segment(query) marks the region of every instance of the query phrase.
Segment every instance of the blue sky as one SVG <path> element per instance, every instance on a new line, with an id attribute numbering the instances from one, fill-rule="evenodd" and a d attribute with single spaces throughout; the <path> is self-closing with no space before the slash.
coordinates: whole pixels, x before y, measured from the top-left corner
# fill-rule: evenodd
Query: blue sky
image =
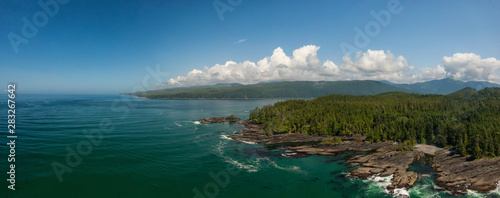
<path id="1" fill-rule="evenodd" d="M 364 29 L 367 24 L 375 20 L 370 11 L 378 12 L 388 9 L 388 1 L 344 1 L 244 0 L 236 6 L 225 0 L 217 0 L 233 9 L 223 13 L 223 21 L 219 16 L 212 1 L 135 1 L 131 0 L 115 1 L 72 1 L 60 6 L 54 16 L 47 15 L 48 20 L 28 42 L 19 44 L 17 54 L 8 36 L 10 32 L 22 36 L 23 16 L 33 23 L 33 16 L 44 10 L 34 1 L 0 0 L 0 79 L 5 86 L 10 81 L 18 82 L 18 92 L 31 93 L 114 93 L 130 92 L 135 86 L 142 86 L 145 76 L 149 75 L 147 67 L 170 73 L 163 81 L 182 76 L 174 81 L 176 86 L 183 86 L 240 80 L 230 75 L 254 70 L 241 70 L 236 67 L 244 67 L 243 62 L 248 60 L 260 67 L 268 67 L 256 63 L 264 58 L 272 56 L 278 47 L 293 60 L 282 59 L 275 63 L 288 64 L 288 68 L 303 66 L 336 70 L 325 80 L 343 80 L 348 75 L 348 79 L 376 79 L 385 78 L 398 82 L 404 77 L 391 74 L 412 75 L 416 81 L 443 77 L 452 77 L 459 80 L 485 80 L 497 82 L 499 75 L 488 75 L 476 72 L 474 68 L 486 68 L 489 73 L 498 74 L 500 51 L 500 1 L 400 1 L 401 13 L 391 14 L 390 23 L 379 31 L 362 50 L 359 58 L 352 54 L 352 64 L 346 64 L 343 60 L 344 54 L 339 45 L 344 42 L 352 45 L 356 34 L 354 27 Z M 311 54 L 320 62 L 299 62 L 300 56 L 292 57 L 293 50 L 301 49 L 306 55 Z M 265 77 L 249 80 L 242 83 L 270 80 L 294 80 L 294 75 L 276 78 Z M 390 65 L 362 65 L 369 59 L 376 64 L 379 56 L 387 57 L 381 61 Z M 187 74 L 194 69 L 202 72 L 197 76 Z M 442 65 L 445 73 L 439 73 L 437 65 Z M 427 72 L 429 67 L 429 74 L 422 77 L 415 75 Z M 158 83 L 152 78 L 148 78 L 149 84 Z M 215 74 L 220 74 L 218 79 L 209 79 Z M 333 62 L 335 66 L 325 66 L 328 61 Z M 367 50 L 381 50 L 373 54 Z M 269 67 L 273 67 L 273 62 L 269 60 Z M 199 83 L 192 82 L 203 77 Z M 302 48 L 309 45 L 319 47 Z M 212 68 L 216 63 L 222 66 Z M 321 75 L 317 72 L 310 75 Z"/>

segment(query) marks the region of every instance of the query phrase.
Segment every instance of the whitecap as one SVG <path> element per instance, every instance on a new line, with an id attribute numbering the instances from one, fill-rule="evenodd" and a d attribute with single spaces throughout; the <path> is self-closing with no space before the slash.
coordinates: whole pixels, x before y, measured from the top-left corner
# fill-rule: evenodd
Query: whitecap
<path id="1" fill-rule="evenodd" d="M 241 140 L 240 141 L 247 144 L 258 144 L 255 142 L 247 141 Z"/>
<path id="2" fill-rule="evenodd" d="M 384 192 L 388 194 L 390 194 L 389 190 L 387 190 L 387 187 L 392 183 L 391 181 L 393 177 L 393 175 L 382 177 L 378 176 L 381 174 L 376 174 L 369 177 L 365 181 L 369 182 L 374 186 L 375 186 L 380 189 L 383 189 Z M 410 197 L 408 192 L 407 189 L 403 188 L 395 188 L 392 195 L 395 197 L 400 198 L 405 198 Z"/>
<path id="3" fill-rule="evenodd" d="M 195 121 L 192 123 L 197 124 L 202 124 L 198 121 Z"/>
<path id="4" fill-rule="evenodd" d="M 371 185 L 374 185 L 383 189 L 385 193 L 389 193 L 389 191 L 387 189 L 387 188 L 391 183 L 391 181 L 393 177 L 393 175 L 388 176 L 384 177 L 380 177 L 379 175 L 381 174 L 375 174 L 377 175 L 373 175 L 367 178 L 368 180 L 366 181 L 374 183 Z"/>
<path id="5" fill-rule="evenodd" d="M 497 188 L 489 192 L 488 194 L 493 195 L 500 195 L 500 179 L 497 183 Z"/>
<path id="6" fill-rule="evenodd" d="M 467 196 L 471 197 L 475 197 L 480 198 L 486 197 L 485 195 L 480 193 L 476 191 L 467 189 Z"/>
<path id="7" fill-rule="evenodd" d="M 442 188 L 438 186 L 431 180 L 430 175 L 428 177 L 424 175 L 423 176 L 424 180 L 422 180 L 423 182 L 423 184 L 414 185 L 414 186 L 408 189 L 408 193 L 412 195 L 416 195 L 420 197 L 440 198 L 439 192 L 435 189 L 442 189 Z"/>
<path id="8" fill-rule="evenodd" d="M 298 153 L 292 152 L 290 153 L 285 153 L 281 154 L 282 156 L 287 157 L 293 156 L 297 154 Z"/>
<path id="9" fill-rule="evenodd" d="M 408 191 L 406 190 L 408 189 L 402 188 L 395 188 L 394 191 L 394 196 L 398 198 L 409 198 L 410 196 Z"/>
<path id="10" fill-rule="evenodd" d="M 220 138 L 223 139 L 230 140 L 234 140 L 230 138 L 229 139 L 228 135 L 221 135 Z"/>

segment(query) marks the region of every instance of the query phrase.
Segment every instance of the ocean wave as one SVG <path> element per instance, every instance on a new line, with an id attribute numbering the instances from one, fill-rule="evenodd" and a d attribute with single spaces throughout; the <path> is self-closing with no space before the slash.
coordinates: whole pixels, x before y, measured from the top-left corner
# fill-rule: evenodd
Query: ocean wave
<path id="1" fill-rule="evenodd" d="M 248 144 L 258 144 L 255 142 L 247 141 L 239 140 L 242 142 Z"/>
<path id="2" fill-rule="evenodd" d="M 229 139 L 228 135 L 221 135 L 220 138 L 223 139 L 230 140 L 234 140 L 230 138 Z"/>
<path id="3" fill-rule="evenodd" d="M 193 124 L 202 124 L 198 121 L 194 121 Z"/>
<path id="4" fill-rule="evenodd" d="M 174 124 L 179 127 L 183 127 L 182 126 L 177 120 Z"/>
<path id="5" fill-rule="evenodd" d="M 386 177 L 382 177 L 378 176 L 381 174 L 377 174 L 369 177 L 364 181 L 371 183 L 372 185 L 377 187 L 383 189 L 384 192 L 389 194 L 389 192 L 387 189 L 387 188 L 391 183 L 391 181 L 393 177 L 393 175 L 391 175 Z"/>
<path id="6" fill-rule="evenodd" d="M 372 187 L 371 189 L 376 190 L 374 191 L 380 190 L 384 190 L 382 191 L 388 194 L 391 194 L 387 188 L 392 182 L 391 181 L 393 177 L 393 175 L 382 177 L 378 176 L 381 174 L 376 174 L 369 177 L 365 180 L 363 181 L 370 183 Z M 395 188 L 392 194 L 392 196 L 399 198 L 403 198 L 410 197 L 409 192 L 404 188 Z"/>
<path id="7" fill-rule="evenodd" d="M 480 198 L 486 197 L 486 195 L 485 195 L 473 190 L 469 190 L 468 188 L 467 192 L 467 196 L 469 197 Z"/>
<path id="8" fill-rule="evenodd" d="M 484 193 L 480 193 L 476 191 L 472 190 L 467 190 L 467 195 L 472 197 L 476 197 L 480 198 L 489 197 L 489 195 L 498 195 L 496 196 L 500 195 L 500 181 L 498 181 L 497 184 L 497 188 L 485 194 Z"/>
<path id="9" fill-rule="evenodd" d="M 288 158 L 288 157 L 296 155 L 298 153 L 292 152 L 290 153 L 286 153 L 280 154 L 283 156 Z"/>
<path id="10" fill-rule="evenodd" d="M 438 194 L 440 193 L 434 189 L 441 189 L 434 184 L 424 184 L 422 185 L 415 185 L 408 189 L 408 193 L 411 195 L 416 195 L 419 197 L 439 198 L 442 197 Z"/>
<path id="11" fill-rule="evenodd" d="M 491 195 L 500 196 L 500 179 L 497 183 L 497 188 L 487 193 L 489 195 Z"/>
<path id="12" fill-rule="evenodd" d="M 403 188 L 396 188 L 394 189 L 394 193 L 393 195 L 398 198 L 409 198 L 410 196 L 409 191 L 408 193 L 407 189 Z"/>

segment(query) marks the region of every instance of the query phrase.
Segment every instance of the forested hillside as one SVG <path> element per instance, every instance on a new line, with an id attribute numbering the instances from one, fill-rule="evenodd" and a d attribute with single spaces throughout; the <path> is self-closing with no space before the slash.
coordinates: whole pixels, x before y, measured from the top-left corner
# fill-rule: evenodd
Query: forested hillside
<path id="1" fill-rule="evenodd" d="M 133 93 L 129 95 L 152 99 L 251 99 L 274 98 L 313 98 L 332 94 L 351 95 L 371 95 L 395 91 L 412 93 L 431 94 L 448 94 L 464 88 L 469 87 L 479 90 L 489 87 L 500 87 L 500 85 L 492 83 L 473 81 L 465 82 L 449 79 L 444 79 L 412 84 L 395 84 L 385 81 L 372 81 L 368 80 L 362 81 L 306 81 L 284 82 L 277 82 L 246 85 L 235 83 L 220 84 L 196 87 L 190 87 L 174 88 L 143 92 Z"/>
<path id="2" fill-rule="evenodd" d="M 471 154 L 474 158 L 500 156 L 500 88 L 487 88 L 478 92 L 470 89 L 465 89 L 449 95 L 424 95 L 405 93 L 389 93 L 367 96 L 331 95 L 317 98 L 313 100 L 289 100 L 254 109 L 250 114 L 250 119 L 264 125 L 264 131 L 270 135 L 276 133 L 291 133 L 341 135 L 361 134 L 367 136 L 368 141 L 375 142 L 391 140 L 401 142 L 405 145 L 412 145 L 416 143 L 455 147 L 460 154 L 466 155 Z"/>
<path id="3" fill-rule="evenodd" d="M 313 98 L 333 94 L 360 95 L 370 95 L 388 92 L 400 91 L 405 92 L 412 92 L 404 88 L 401 88 L 377 81 L 321 81 L 317 82 L 307 81 L 297 81 L 295 82 L 282 82 L 263 84 L 228 86 L 212 86 L 168 89 L 155 91 L 135 93 L 131 95 L 152 99 L 248 99 L 271 98 Z"/>
<path id="4" fill-rule="evenodd" d="M 398 87 L 408 89 L 413 91 L 417 93 L 430 94 L 449 94 L 455 92 L 464 88 L 469 87 L 479 90 L 490 87 L 500 87 L 500 85 L 484 81 L 471 81 L 465 82 L 448 78 L 438 80 L 432 80 L 430 81 L 411 84 L 390 84 Z"/>

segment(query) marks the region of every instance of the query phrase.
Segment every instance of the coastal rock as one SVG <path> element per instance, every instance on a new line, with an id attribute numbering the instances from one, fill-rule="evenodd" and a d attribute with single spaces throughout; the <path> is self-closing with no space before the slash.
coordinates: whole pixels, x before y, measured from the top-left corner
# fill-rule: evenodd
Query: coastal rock
<path id="1" fill-rule="evenodd" d="M 466 189 L 477 191 L 482 193 L 486 193 L 497 188 L 497 184 L 500 180 L 500 157 L 482 159 L 470 161 L 465 157 L 453 154 L 449 152 L 440 151 L 436 153 L 436 155 L 432 165 L 436 172 L 436 184 L 457 195 L 466 193 Z"/>
<path id="2" fill-rule="evenodd" d="M 219 123 L 226 122 L 236 122 L 242 119 L 237 117 L 236 117 L 232 115 L 230 116 L 226 117 L 222 117 L 204 118 L 200 120 L 200 123 L 203 124 Z"/>
<path id="3" fill-rule="evenodd" d="M 430 145 L 424 145 L 418 144 L 413 147 L 413 151 L 396 151 L 398 147 L 398 142 L 384 142 L 372 143 L 364 141 L 365 137 L 358 136 L 340 137 L 344 143 L 321 143 L 323 139 L 331 136 L 312 136 L 301 134 L 285 133 L 275 134 L 271 136 L 267 136 L 263 131 L 263 126 L 248 120 L 239 122 L 247 127 L 242 131 L 227 137 L 237 140 L 260 143 L 268 146 L 283 145 L 289 150 L 296 152 L 298 156 L 303 157 L 309 155 L 335 155 L 339 153 L 348 151 L 358 153 L 348 157 L 346 164 L 350 167 L 358 167 L 357 169 L 349 171 L 347 175 L 358 178 L 366 178 L 376 175 L 382 177 L 393 176 L 391 183 L 387 188 L 389 192 L 394 193 L 395 189 L 407 189 L 413 186 L 419 177 L 418 173 L 408 170 L 410 164 L 419 162 L 423 160 L 426 164 L 430 164 L 432 169 L 436 171 L 436 177 L 435 182 L 439 186 L 455 195 L 461 195 L 467 193 L 467 190 L 472 190 L 483 193 L 486 193 L 495 189 L 500 181 L 500 157 L 468 161 L 467 157 L 456 155 L 450 149 L 442 148 Z"/>

